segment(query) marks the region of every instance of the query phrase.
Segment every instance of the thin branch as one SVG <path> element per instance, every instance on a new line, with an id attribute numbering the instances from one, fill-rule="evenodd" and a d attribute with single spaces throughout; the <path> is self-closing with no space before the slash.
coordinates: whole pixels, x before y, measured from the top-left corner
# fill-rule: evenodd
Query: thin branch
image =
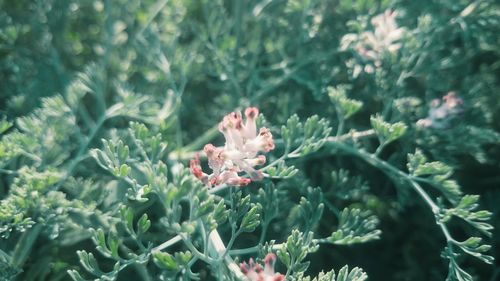
<path id="1" fill-rule="evenodd" d="M 343 143 L 333 141 L 329 143 L 334 147 L 342 150 L 356 156 L 360 157 L 368 163 L 375 167 L 380 169 L 385 172 L 390 176 L 397 176 L 403 179 L 411 185 L 411 186 L 431 209 L 434 215 L 437 216 L 440 212 L 440 208 L 432 199 L 424 189 L 409 175 L 401 171 L 387 162 L 379 158 L 372 154 L 367 153 L 345 144 Z M 455 241 L 451 236 L 448 229 L 444 223 L 439 221 L 436 217 L 436 223 L 441 230 L 447 241 L 447 242 L 451 242 Z"/>
<path id="2" fill-rule="evenodd" d="M 163 243 L 156 247 L 151 250 L 153 252 L 160 251 L 169 247 L 173 245 L 182 240 L 182 238 L 180 235 L 176 235 L 176 236 Z"/>

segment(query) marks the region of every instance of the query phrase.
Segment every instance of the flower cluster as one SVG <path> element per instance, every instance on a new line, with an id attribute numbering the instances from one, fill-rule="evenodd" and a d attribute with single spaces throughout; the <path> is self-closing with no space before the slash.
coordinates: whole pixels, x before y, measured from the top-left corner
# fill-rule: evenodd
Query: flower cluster
<path id="1" fill-rule="evenodd" d="M 382 63 L 382 58 L 385 52 L 394 53 L 401 47 L 400 39 L 404 36 L 405 28 L 398 27 L 396 20 L 398 14 L 396 11 L 386 10 L 384 13 L 372 18 L 371 23 L 374 28 L 374 31 L 366 31 L 360 34 L 348 34 L 343 37 L 341 43 L 341 49 L 345 50 L 352 46 L 357 53 L 362 57 L 370 61 L 372 61 L 375 67 L 380 67 Z M 374 69 L 372 65 L 366 65 L 363 70 L 368 73 L 372 73 Z M 358 66 L 358 70 L 355 69 L 356 75 L 361 71 Z"/>
<path id="2" fill-rule="evenodd" d="M 449 128 L 451 120 L 463 113 L 463 100 L 457 96 L 455 92 L 450 92 L 442 98 L 443 103 L 438 99 L 434 99 L 431 103 L 431 107 L 428 114 L 428 118 L 417 120 L 417 126 L 425 128 L 430 127 L 440 129 Z"/>
<path id="3" fill-rule="evenodd" d="M 240 264 L 240 269 L 247 277 L 251 281 L 284 281 L 286 277 L 282 274 L 274 272 L 274 265 L 276 260 L 276 256 L 272 253 L 266 255 L 264 262 L 264 268 L 259 264 L 254 262 L 252 257 L 247 264 L 246 262 Z"/>
<path id="4" fill-rule="evenodd" d="M 216 186 L 224 183 L 229 185 L 242 186 L 248 185 L 253 180 L 260 180 L 264 177 L 261 172 L 253 168 L 258 165 L 263 165 L 266 161 L 266 156 L 257 154 L 260 152 L 268 152 L 274 149 L 274 142 L 270 130 L 264 127 L 260 128 L 257 133 L 256 120 L 259 113 L 258 109 L 254 107 L 250 107 L 245 110 L 246 119 L 244 123 L 241 112 L 233 112 L 225 116 L 219 124 L 219 131 L 225 136 L 225 143 L 224 147 L 217 147 L 211 144 L 205 145 L 204 151 L 208 159 L 208 165 L 213 170 L 212 174 L 208 174 L 204 173 L 200 165 L 199 155 L 190 162 L 191 173 L 209 187 Z M 250 178 L 241 177 L 238 173 L 243 171 L 247 173 Z"/>

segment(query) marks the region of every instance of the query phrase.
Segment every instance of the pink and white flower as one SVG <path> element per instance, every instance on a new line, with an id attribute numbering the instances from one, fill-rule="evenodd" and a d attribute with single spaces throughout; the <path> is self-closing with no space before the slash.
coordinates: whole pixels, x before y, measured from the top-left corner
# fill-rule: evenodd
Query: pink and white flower
<path id="1" fill-rule="evenodd" d="M 257 132 L 256 119 L 259 113 L 258 109 L 254 107 L 250 107 L 245 110 L 245 123 L 240 112 L 233 112 L 225 116 L 219 124 L 219 131 L 225 136 L 225 145 L 222 147 L 217 147 L 211 144 L 204 145 L 204 153 L 207 155 L 209 168 L 212 169 L 212 174 L 207 174 L 202 171 L 198 156 L 190 162 L 191 173 L 209 187 L 216 186 L 224 183 L 229 185 L 242 186 L 248 185 L 253 180 L 261 180 L 263 177 L 262 173 L 254 168 L 255 166 L 262 165 L 266 162 L 266 157 L 258 154 L 262 152 L 266 153 L 274 149 L 274 143 L 272 135 L 269 129 L 262 127 Z M 250 178 L 242 177 L 237 173 L 245 172 Z"/>
<path id="2" fill-rule="evenodd" d="M 246 276 L 250 281 L 285 281 L 285 276 L 280 273 L 275 273 L 274 269 L 274 265 L 276 260 L 276 256 L 272 253 L 268 253 L 264 259 L 264 268 L 259 264 L 254 262 L 254 261 L 251 257 L 248 263 L 245 262 L 240 264 L 240 269 Z"/>
<path id="3" fill-rule="evenodd" d="M 403 37 L 406 29 L 398 26 L 396 20 L 398 14 L 396 11 L 386 10 L 384 13 L 376 16 L 371 19 L 371 23 L 373 27 L 373 31 L 365 31 L 360 34 L 346 34 L 341 41 L 341 49 L 345 50 L 352 47 L 360 56 L 367 60 L 373 62 L 374 67 L 379 67 L 382 65 L 382 59 L 385 53 L 395 53 L 400 49 L 402 45 L 400 41 Z M 369 64 L 362 69 L 368 73 L 372 73 L 375 68 Z M 357 64 L 358 68 L 355 70 L 356 76 L 362 71 Z"/>
<path id="4" fill-rule="evenodd" d="M 457 117 L 464 113 L 464 109 L 463 105 L 464 101 L 453 91 L 442 97 L 442 102 L 438 99 L 431 100 L 431 104 L 427 118 L 421 119 L 417 121 L 416 125 L 422 128 L 426 128 L 431 127 L 437 129 L 445 129 L 450 127 L 452 121 Z"/>

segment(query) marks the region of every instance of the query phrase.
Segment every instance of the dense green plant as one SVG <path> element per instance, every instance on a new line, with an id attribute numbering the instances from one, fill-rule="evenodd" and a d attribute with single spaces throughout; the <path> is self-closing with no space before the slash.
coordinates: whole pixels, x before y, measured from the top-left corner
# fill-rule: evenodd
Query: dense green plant
<path id="1" fill-rule="evenodd" d="M 233 1 L 46 0 L 28 1 L 0 0 L 0 280 L 255 280 L 259 276 L 274 280 L 321 280 L 352 281 L 377 280 L 496 280 L 500 273 L 494 257 L 498 257 L 500 139 L 498 91 L 500 87 L 499 53 L 500 9 L 495 1 L 349 1 L 345 0 Z M 226 131 L 242 119 L 234 112 L 257 106 L 262 114 L 253 116 L 256 109 L 247 109 L 245 131 L 254 117 L 259 135 L 237 140 Z M 264 139 L 266 147 L 251 148 Z"/>

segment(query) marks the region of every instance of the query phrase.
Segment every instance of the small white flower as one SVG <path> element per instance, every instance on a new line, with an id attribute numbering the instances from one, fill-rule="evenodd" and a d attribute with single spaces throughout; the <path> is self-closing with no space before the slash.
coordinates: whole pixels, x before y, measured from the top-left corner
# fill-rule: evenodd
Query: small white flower
<path id="1" fill-rule="evenodd" d="M 268 253 L 264 259 L 264 269 L 262 269 L 261 265 L 254 262 L 252 257 L 247 264 L 246 262 L 240 264 L 240 268 L 250 281 L 285 281 L 285 276 L 280 273 L 275 273 L 274 269 L 274 265 L 276 260 L 276 256 L 272 253 Z"/>
<path id="2" fill-rule="evenodd" d="M 208 159 L 208 164 L 213 172 L 209 175 L 203 172 L 200 165 L 199 158 L 191 160 L 190 166 L 192 174 L 209 187 L 219 185 L 225 183 L 231 185 L 242 186 L 247 185 L 253 180 L 261 180 L 263 176 L 261 172 L 256 170 L 254 167 L 265 163 L 266 159 L 264 155 L 257 155 L 261 152 L 268 152 L 274 148 L 274 142 L 270 130 L 264 127 L 260 128 L 257 134 L 256 119 L 259 113 L 258 109 L 254 107 L 250 107 L 245 110 L 246 121 L 244 122 L 240 112 L 233 112 L 225 116 L 219 124 L 219 131 L 225 136 L 225 143 L 224 147 L 217 147 L 211 144 L 205 145 L 204 151 Z M 240 177 L 238 173 L 244 171 L 251 177 L 249 178 Z"/>
<path id="3" fill-rule="evenodd" d="M 437 129 L 445 129 L 449 127 L 451 120 L 462 114 L 464 110 L 463 105 L 463 100 L 457 96 L 455 92 L 450 92 L 442 98 L 443 103 L 438 99 L 433 100 L 427 118 L 418 120 L 416 124 L 422 128 L 426 128 L 431 127 Z"/>
<path id="4" fill-rule="evenodd" d="M 346 34 L 341 41 L 341 49 L 345 50 L 352 47 L 360 56 L 372 62 L 377 67 L 381 66 L 383 56 L 385 52 L 394 53 L 398 51 L 402 46 L 400 42 L 405 32 L 405 28 L 398 27 L 396 20 L 398 13 L 395 11 L 386 10 L 383 14 L 378 15 L 372 18 L 371 23 L 374 28 L 374 31 L 365 31 L 360 34 Z M 369 73 L 373 72 L 373 67 L 369 68 L 365 68 L 364 70 Z"/>

